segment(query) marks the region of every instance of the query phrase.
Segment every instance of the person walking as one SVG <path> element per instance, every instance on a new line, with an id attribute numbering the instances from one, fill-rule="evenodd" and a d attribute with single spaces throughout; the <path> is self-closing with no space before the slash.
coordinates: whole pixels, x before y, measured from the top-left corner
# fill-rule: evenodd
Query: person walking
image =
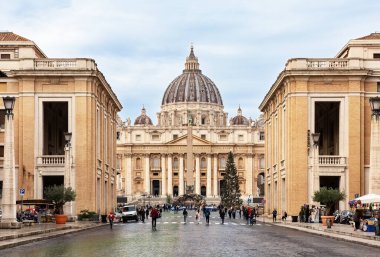
<path id="1" fill-rule="evenodd" d="M 287 216 L 288 216 L 286 211 L 284 211 L 284 213 L 282 217 L 282 221 L 286 222 Z"/>
<path id="2" fill-rule="evenodd" d="M 205 213 L 204 213 L 206 220 L 206 225 L 209 225 L 210 213 L 211 212 L 207 209 L 205 209 Z"/>
<path id="3" fill-rule="evenodd" d="M 275 208 L 272 213 L 273 217 L 273 222 L 276 222 L 277 212 L 277 211 Z"/>
<path id="4" fill-rule="evenodd" d="M 200 210 L 198 209 L 195 216 L 197 223 L 198 224 L 199 224 L 200 218 Z"/>
<path id="5" fill-rule="evenodd" d="M 146 216 L 147 221 L 148 220 L 149 214 L 149 208 L 147 207 L 145 212 Z"/>
<path id="6" fill-rule="evenodd" d="M 113 224 L 115 217 L 114 213 L 111 211 L 108 217 L 110 226 L 110 229 L 113 229 Z"/>
<path id="7" fill-rule="evenodd" d="M 156 220 L 158 217 L 158 210 L 156 208 L 152 207 L 150 214 L 150 215 L 152 219 L 152 230 L 156 231 Z"/>
<path id="8" fill-rule="evenodd" d="M 183 211 L 184 223 L 186 223 L 186 221 L 188 213 L 186 208 L 185 207 Z"/>
<path id="9" fill-rule="evenodd" d="M 359 228 L 360 230 L 361 215 L 362 217 L 361 212 L 357 209 L 356 209 L 354 214 L 353 216 L 354 226 L 355 224 L 354 228 L 354 231 L 358 230 Z"/>
<path id="10" fill-rule="evenodd" d="M 224 224 L 225 213 L 225 209 L 223 208 L 221 208 L 219 213 L 220 215 L 220 219 L 221 217 L 222 223 L 220 224 Z"/>
<path id="11" fill-rule="evenodd" d="M 145 223 L 145 212 L 144 207 L 141 207 L 140 214 L 142 223 Z"/>

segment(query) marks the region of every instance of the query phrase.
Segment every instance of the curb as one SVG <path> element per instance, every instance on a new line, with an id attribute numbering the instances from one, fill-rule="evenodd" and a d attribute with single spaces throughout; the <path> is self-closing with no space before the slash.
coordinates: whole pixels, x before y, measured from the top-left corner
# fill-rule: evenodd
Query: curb
<path id="1" fill-rule="evenodd" d="M 369 239 L 361 237 L 356 237 L 354 238 L 351 234 L 343 232 L 344 233 L 337 233 L 333 231 L 327 231 L 314 229 L 310 228 L 291 226 L 282 225 L 282 224 L 273 223 L 275 226 L 287 228 L 312 234 L 324 237 L 331 238 L 341 241 L 343 241 L 365 245 L 367 246 L 380 248 L 380 242 L 379 244 L 380 239 L 372 240 L 374 239 Z M 355 240 L 355 239 L 359 239 L 360 240 Z"/>
<path id="2" fill-rule="evenodd" d="M 0 241 L 0 250 L 11 248 L 18 246 L 23 245 L 34 242 L 46 240 L 74 233 L 96 228 L 107 225 L 108 224 L 99 224 L 95 226 L 83 226 L 85 227 L 72 226 L 60 228 L 55 228 L 39 231 L 35 231 L 19 235 L 5 236 L 9 238 L 4 240 Z M 13 239 L 14 242 L 5 242 Z"/>

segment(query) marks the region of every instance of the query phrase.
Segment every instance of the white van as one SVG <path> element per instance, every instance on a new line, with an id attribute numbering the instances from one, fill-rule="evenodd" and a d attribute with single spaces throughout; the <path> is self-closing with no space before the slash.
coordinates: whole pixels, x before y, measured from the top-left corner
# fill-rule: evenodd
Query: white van
<path id="1" fill-rule="evenodd" d="M 122 212 L 122 219 L 123 223 L 125 223 L 129 220 L 136 220 L 134 221 L 138 222 L 137 208 L 136 205 L 126 205 L 121 208 Z"/>

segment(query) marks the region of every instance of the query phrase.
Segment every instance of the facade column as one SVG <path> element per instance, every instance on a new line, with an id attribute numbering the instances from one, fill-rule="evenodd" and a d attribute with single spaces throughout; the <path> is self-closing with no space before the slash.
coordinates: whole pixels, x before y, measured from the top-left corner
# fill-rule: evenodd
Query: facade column
<path id="1" fill-rule="evenodd" d="M 125 192 L 126 196 L 132 196 L 132 154 L 126 154 L 126 165 L 125 182 Z"/>
<path id="2" fill-rule="evenodd" d="M 246 190 L 245 195 L 253 195 L 252 184 L 253 186 L 253 164 L 252 162 L 253 158 L 253 154 L 250 153 L 245 156 L 247 156 L 246 167 Z"/>
<path id="3" fill-rule="evenodd" d="M 151 194 L 150 185 L 150 157 L 148 153 L 146 156 L 145 154 L 145 193 L 146 191 L 149 196 Z"/>
<path id="4" fill-rule="evenodd" d="M 370 153 L 370 162 L 369 179 L 369 183 L 368 194 L 380 194 L 380 122 L 379 113 L 373 111 L 371 119 L 371 130 Z"/>
<path id="5" fill-rule="evenodd" d="M 184 193 L 184 163 L 183 163 L 184 161 L 183 154 L 180 154 L 179 163 L 179 195 L 183 195 Z"/>
<path id="6" fill-rule="evenodd" d="M 216 153 L 214 156 L 214 167 L 213 184 L 213 190 L 214 190 L 213 192 L 214 196 L 218 196 L 218 169 L 217 171 L 218 165 L 218 156 Z"/>
<path id="7" fill-rule="evenodd" d="M 165 197 L 167 195 L 167 191 L 166 174 L 166 156 L 163 154 L 161 157 L 161 169 L 162 187 L 161 191 L 162 197 Z"/>
<path id="8" fill-rule="evenodd" d="M 196 154 L 195 162 L 196 174 L 195 188 L 195 192 L 196 194 L 200 194 L 201 193 L 200 190 L 200 158 L 199 154 Z"/>
<path id="9" fill-rule="evenodd" d="M 167 194 L 171 196 L 173 195 L 173 191 L 172 176 L 172 156 L 170 153 L 168 156 L 168 177 L 167 190 Z"/>
<path id="10" fill-rule="evenodd" d="M 211 154 L 207 155 L 207 178 L 206 191 L 206 195 L 207 197 L 211 197 L 212 196 L 211 185 L 212 178 L 211 176 L 212 164 L 211 155 L 209 155 Z"/>

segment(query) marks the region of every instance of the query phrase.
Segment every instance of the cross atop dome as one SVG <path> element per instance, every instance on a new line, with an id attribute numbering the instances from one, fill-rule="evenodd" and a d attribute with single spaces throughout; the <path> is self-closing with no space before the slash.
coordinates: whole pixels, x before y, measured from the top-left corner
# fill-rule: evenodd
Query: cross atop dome
<path id="1" fill-rule="evenodd" d="M 187 71 L 200 71 L 199 68 L 198 58 L 196 57 L 194 53 L 194 49 L 193 44 L 191 44 L 190 53 L 188 57 L 187 56 L 185 64 L 185 68 L 184 72 Z"/>

